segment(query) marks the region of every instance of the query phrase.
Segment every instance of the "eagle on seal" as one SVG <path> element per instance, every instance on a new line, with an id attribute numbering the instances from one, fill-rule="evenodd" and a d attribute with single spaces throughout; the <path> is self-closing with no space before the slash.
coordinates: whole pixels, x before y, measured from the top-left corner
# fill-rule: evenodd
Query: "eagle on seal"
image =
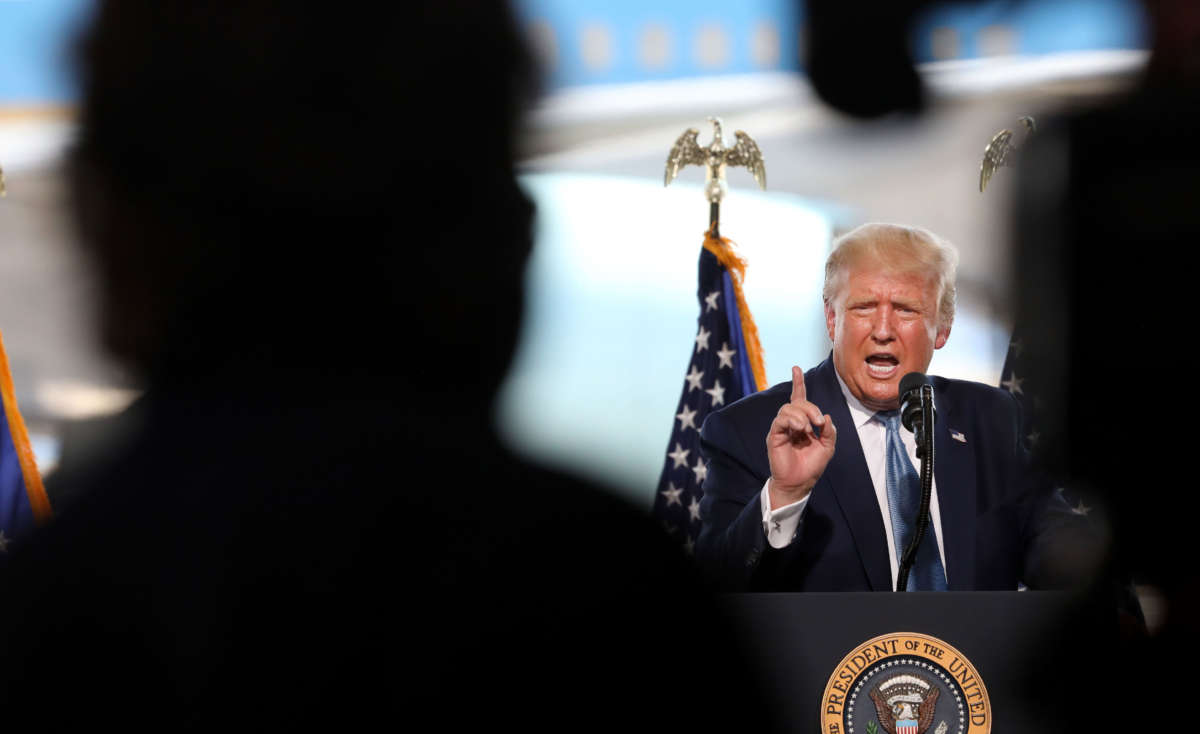
<path id="1" fill-rule="evenodd" d="M 940 689 L 920 676 L 909 674 L 901 674 L 890 677 L 871 690 L 869 694 L 875 706 L 879 722 L 888 734 L 924 734 L 933 722 Z"/>

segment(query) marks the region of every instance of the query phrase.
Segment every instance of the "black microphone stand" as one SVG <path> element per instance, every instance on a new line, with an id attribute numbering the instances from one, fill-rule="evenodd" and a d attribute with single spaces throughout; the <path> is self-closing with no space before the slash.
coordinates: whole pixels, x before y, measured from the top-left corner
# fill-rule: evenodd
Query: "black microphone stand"
<path id="1" fill-rule="evenodd" d="M 908 579 L 918 549 L 927 531 L 930 520 L 930 508 L 934 460 L 933 430 L 934 414 L 932 387 L 927 384 L 920 386 L 920 410 L 916 420 L 917 456 L 920 461 L 921 500 L 915 531 L 900 560 L 896 585 L 896 591 L 906 591 Z"/>

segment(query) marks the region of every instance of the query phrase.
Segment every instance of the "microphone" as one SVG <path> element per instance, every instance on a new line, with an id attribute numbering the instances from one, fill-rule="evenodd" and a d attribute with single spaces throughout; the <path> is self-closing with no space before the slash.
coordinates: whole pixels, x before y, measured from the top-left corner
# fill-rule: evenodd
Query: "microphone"
<path id="1" fill-rule="evenodd" d="M 929 510 L 931 500 L 934 456 L 933 426 L 935 421 L 932 385 L 925 374 L 913 371 L 903 376 L 899 384 L 901 422 L 908 430 L 912 431 L 917 443 L 916 455 L 920 461 L 921 500 L 913 535 L 899 560 L 896 591 L 906 590 L 910 572 L 919 546 L 925 536 L 930 521 Z"/>
<path id="2" fill-rule="evenodd" d="M 925 416 L 922 406 L 922 396 L 923 388 L 928 387 L 929 405 L 929 419 L 931 428 L 936 419 L 932 399 L 932 387 L 926 375 L 918 372 L 907 373 L 900 381 L 899 386 L 901 421 L 903 425 L 915 435 L 920 436 L 924 426 Z"/>

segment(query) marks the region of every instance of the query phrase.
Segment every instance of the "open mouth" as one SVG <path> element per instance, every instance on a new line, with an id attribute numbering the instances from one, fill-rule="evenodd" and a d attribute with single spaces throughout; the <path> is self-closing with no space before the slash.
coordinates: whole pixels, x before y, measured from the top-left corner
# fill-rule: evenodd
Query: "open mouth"
<path id="1" fill-rule="evenodd" d="M 895 375 L 899 366 L 899 362 L 898 358 L 890 354 L 875 354 L 867 357 L 866 361 L 870 374 L 875 377 L 885 379 L 889 378 Z"/>

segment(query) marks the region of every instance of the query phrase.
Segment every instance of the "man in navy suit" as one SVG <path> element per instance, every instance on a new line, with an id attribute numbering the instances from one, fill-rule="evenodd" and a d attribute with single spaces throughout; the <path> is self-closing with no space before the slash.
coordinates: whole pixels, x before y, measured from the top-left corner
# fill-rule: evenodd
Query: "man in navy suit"
<path id="1" fill-rule="evenodd" d="M 791 380 L 739 401 L 708 417 L 700 433 L 708 465 L 701 510 L 703 524 L 696 555 L 721 588 L 732 590 L 887 591 L 895 588 L 898 565 L 916 518 L 899 512 L 901 475 L 916 476 L 916 439 L 893 417 L 899 405 L 898 383 L 905 374 L 926 371 L 934 351 L 946 344 L 954 317 L 956 250 L 929 231 L 897 225 L 866 224 L 839 238 L 827 262 L 823 298 L 828 334 L 834 345 L 830 357 L 804 375 L 794 366 Z M 934 449 L 935 469 L 928 531 L 908 590 L 1014 590 L 1022 583 L 1032 588 L 1056 588 L 1081 580 L 1093 559 L 1094 540 L 1047 484 L 1035 481 L 1023 447 L 1019 406 L 1008 392 L 976 383 L 932 377 L 936 413 Z"/>

